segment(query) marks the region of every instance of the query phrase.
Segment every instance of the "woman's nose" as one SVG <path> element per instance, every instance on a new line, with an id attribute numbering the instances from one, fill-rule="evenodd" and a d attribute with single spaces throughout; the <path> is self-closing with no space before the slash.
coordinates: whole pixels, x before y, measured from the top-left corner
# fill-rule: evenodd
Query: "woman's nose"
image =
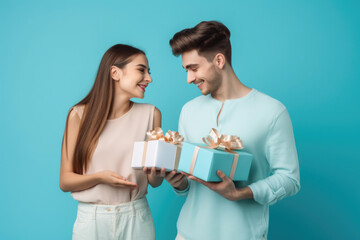
<path id="1" fill-rule="evenodd" d="M 145 79 L 147 82 L 151 83 L 152 82 L 152 78 L 149 73 L 148 73 Z"/>

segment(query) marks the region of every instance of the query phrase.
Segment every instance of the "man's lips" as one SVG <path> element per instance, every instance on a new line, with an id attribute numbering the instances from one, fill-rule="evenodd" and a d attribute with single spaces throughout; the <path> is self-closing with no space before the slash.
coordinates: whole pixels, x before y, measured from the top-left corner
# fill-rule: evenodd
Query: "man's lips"
<path id="1" fill-rule="evenodd" d="M 197 83 L 194 83 L 197 87 L 201 89 L 201 87 L 204 82 L 205 81 L 201 81 Z"/>
<path id="2" fill-rule="evenodd" d="M 145 88 L 148 86 L 143 84 L 138 84 L 138 85 L 145 93 Z"/>

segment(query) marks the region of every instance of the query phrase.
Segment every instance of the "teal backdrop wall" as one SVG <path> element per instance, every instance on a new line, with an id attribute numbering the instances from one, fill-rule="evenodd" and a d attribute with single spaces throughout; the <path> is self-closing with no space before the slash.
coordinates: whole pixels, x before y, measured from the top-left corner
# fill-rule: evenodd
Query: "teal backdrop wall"
<path id="1" fill-rule="evenodd" d="M 196 87 L 186 84 L 186 74 L 181 65 L 181 59 L 172 56 L 168 42 L 175 32 L 194 25 L 203 20 L 219 20 L 230 28 L 233 51 L 233 67 L 242 82 L 283 102 L 288 109 L 293 123 L 299 157 L 302 188 L 296 196 L 285 199 L 270 207 L 270 220 L 269 239 L 360 239 L 360 188 L 358 182 L 360 166 L 360 98 L 358 93 L 360 86 L 360 1 L 328 0 L 218 1 L 67 1 L 41 1 L 1 0 L 0 5 L 0 140 L 0 239 L 71 239 L 72 227 L 75 220 L 77 204 L 68 193 L 63 193 L 59 188 L 60 150 L 67 112 L 71 106 L 83 98 L 92 85 L 102 54 L 113 44 L 124 42 L 146 50 L 152 72 L 153 81 L 142 101 L 156 105 L 163 113 L 163 128 L 176 130 L 180 111 L 184 103 L 200 94 Z M 148 198 L 156 226 L 157 240 L 173 239 L 176 234 L 176 220 L 184 199 L 176 196 L 168 184 L 164 184 L 156 189 L 149 188 Z"/>

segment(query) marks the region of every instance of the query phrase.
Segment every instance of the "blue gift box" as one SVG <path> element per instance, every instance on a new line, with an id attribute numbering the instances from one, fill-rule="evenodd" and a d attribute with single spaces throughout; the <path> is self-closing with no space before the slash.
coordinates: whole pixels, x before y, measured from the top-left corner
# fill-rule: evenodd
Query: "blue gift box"
<path id="1" fill-rule="evenodd" d="M 200 144 L 183 142 L 182 149 L 178 169 L 178 171 L 182 171 L 188 173 L 191 167 L 192 161 L 194 154 L 195 149 L 197 146 L 201 146 L 198 152 L 194 168 L 192 175 L 205 181 L 212 181 L 217 182 L 222 181 L 220 177 L 216 174 L 217 170 L 221 170 L 225 175 L 229 177 L 233 163 L 234 158 L 234 154 L 224 151 L 216 149 L 202 148 L 207 145 L 203 144 Z M 232 181 L 247 181 L 249 173 L 253 157 L 253 155 L 242 151 L 235 151 L 239 156 L 237 165 L 235 173 Z"/>

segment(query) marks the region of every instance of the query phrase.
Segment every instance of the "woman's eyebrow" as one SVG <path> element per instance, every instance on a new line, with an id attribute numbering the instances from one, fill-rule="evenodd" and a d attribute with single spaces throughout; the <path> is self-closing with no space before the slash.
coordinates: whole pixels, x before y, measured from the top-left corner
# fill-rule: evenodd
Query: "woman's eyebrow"
<path id="1" fill-rule="evenodd" d="M 142 64 L 138 64 L 137 66 L 140 66 L 146 68 L 148 67 Z"/>

